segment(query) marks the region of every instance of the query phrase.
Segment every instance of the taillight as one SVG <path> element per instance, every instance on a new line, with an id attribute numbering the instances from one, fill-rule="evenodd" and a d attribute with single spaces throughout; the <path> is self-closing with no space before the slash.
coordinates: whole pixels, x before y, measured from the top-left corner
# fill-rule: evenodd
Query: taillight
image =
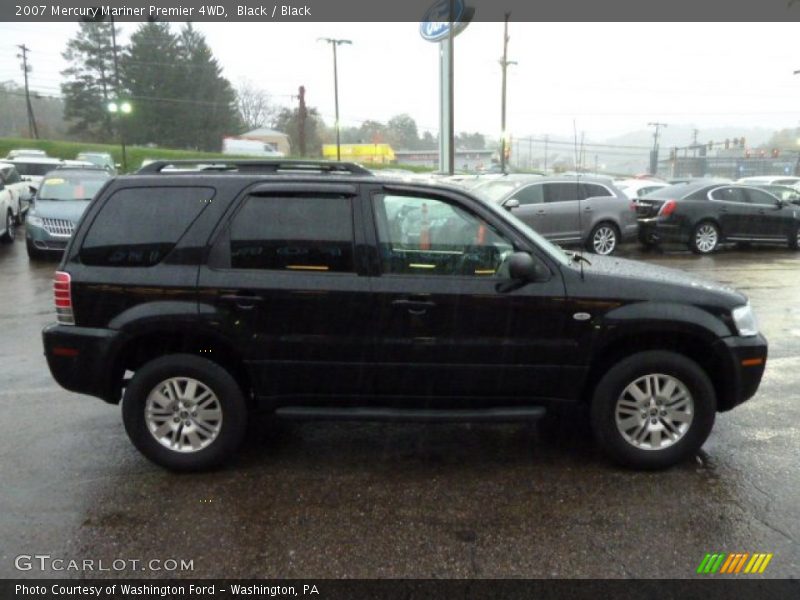
<path id="1" fill-rule="evenodd" d="M 677 207 L 677 202 L 674 200 L 669 200 L 664 203 L 659 211 L 659 216 L 670 216 L 674 211 Z"/>
<path id="2" fill-rule="evenodd" d="M 68 272 L 55 271 L 53 287 L 54 293 L 54 298 L 57 316 L 57 321 L 61 324 L 74 325 L 74 318 L 71 295 L 71 278 Z"/>
<path id="3" fill-rule="evenodd" d="M 635 201 L 631 201 L 629 208 L 631 211 L 635 212 L 637 211 L 638 203 Z"/>

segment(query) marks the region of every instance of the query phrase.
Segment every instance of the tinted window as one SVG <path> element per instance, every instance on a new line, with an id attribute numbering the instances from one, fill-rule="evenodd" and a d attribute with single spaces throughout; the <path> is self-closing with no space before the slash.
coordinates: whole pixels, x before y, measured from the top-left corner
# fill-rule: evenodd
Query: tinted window
<path id="1" fill-rule="evenodd" d="M 728 202 L 733 202 L 744 203 L 748 202 L 747 196 L 745 192 L 742 188 L 727 187 L 721 188 L 712 191 L 711 196 L 713 199 Z"/>
<path id="2" fill-rule="evenodd" d="M 387 196 L 375 197 L 374 204 L 377 224 L 382 272 L 388 274 L 442 275 L 505 277 L 505 259 L 513 252 L 513 246 L 491 225 L 471 213 L 456 205 L 436 199 L 416 196 Z"/>
<path id="3" fill-rule="evenodd" d="M 513 198 L 517 199 L 521 205 L 536 204 L 543 202 L 543 189 L 542 185 L 530 185 L 521 189 L 513 195 Z"/>
<path id="4" fill-rule="evenodd" d="M 747 194 L 751 203 L 758 204 L 766 205 L 775 206 L 777 202 L 777 198 L 769 193 L 759 190 L 751 189 L 747 190 Z"/>
<path id="5" fill-rule="evenodd" d="M 353 223 L 351 200 L 346 197 L 295 197 L 251 196 L 233 220 L 230 231 L 231 268 L 241 269 L 298 270 L 307 271 L 354 272 Z"/>
<path id="6" fill-rule="evenodd" d="M 601 185 L 589 183 L 586 183 L 581 185 L 584 188 L 583 195 L 584 198 L 595 197 L 614 197 L 607 188 Z"/>
<path id="7" fill-rule="evenodd" d="M 81 261 L 86 264 L 105 266 L 151 266 L 161 261 L 172 249 L 215 194 L 213 188 L 195 187 L 143 187 L 121 189 L 108 198 L 92 224 L 80 252 Z"/>
<path id="8" fill-rule="evenodd" d="M 566 201 L 574 201 L 580 199 L 585 199 L 584 195 L 585 191 L 578 183 L 545 183 L 544 199 L 546 203 Z"/>
<path id="9" fill-rule="evenodd" d="M 59 166 L 58 164 L 50 163 L 35 163 L 21 162 L 19 163 L 15 163 L 17 170 L 22 176 L 43 176 Z"/>

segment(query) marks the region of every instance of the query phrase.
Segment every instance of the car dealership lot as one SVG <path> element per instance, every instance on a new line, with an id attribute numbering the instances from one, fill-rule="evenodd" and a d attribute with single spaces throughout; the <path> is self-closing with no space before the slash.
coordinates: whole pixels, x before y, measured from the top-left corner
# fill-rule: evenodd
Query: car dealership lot
<path id="1" fill-rule="evenodd" d="M 39 571 L 16 572 L 13 558 L 21 554 L 44 554 L 78 560 L 151 559 L 193 560 L 194 572 L 121 572 L 137 576 L 322 577 L 690 577 L 707 552 L 774 552 L 765 576 L 796 576 L 800 567 L 800 477 L 796 461 L 800 432 L 800 255 L 781 248 L 726 249 L 712 256 L 697 257 L 683 251 L 662 253 L 623 249 L 623 254 L 731 283 L 749 295 L 771 348 L 768 367 L 758 396 L 731 412 L 719 415 L 712 435 L 697 459 L 660 474 L 619 470 L 597 452 L 579 415 L 563 417 L 559 426 L 343 424 L 265 424 L 254 428 L 242 453 L 227 469 L 202 475 L 173 475 L 149 463 L 129 445 L 117 407 L 61 390 L 50 377 L 43 357 L 39 331 L 54 318 L 51 294 L 53 263 L 29 264 L 21 235 L 14 245 L 0 248 L 0 408 L 0 473 L 0 576 L 42 576 Z"/>

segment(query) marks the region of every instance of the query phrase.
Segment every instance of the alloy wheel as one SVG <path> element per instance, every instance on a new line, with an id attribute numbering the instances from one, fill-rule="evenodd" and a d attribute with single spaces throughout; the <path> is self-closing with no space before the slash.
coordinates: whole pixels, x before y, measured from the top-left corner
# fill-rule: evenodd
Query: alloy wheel
<path id="1" fill-rule="evenodd" d="M 609 226 L 600 226 L 593 235 L 592 244 L 595 254 L 606 255 L 612 253 L 616 246 L 617 237 L 615 231 Z"/>
<path id="2" fill-rule="evenodd" d="M 145 422 L 149 431 L 160 444 L 173 451 L 184 453 L 196 452 L 212 444 L 220 432 L 223 417 L 221 405 L 215 393 L 199 380 L 188 377 L 174 377 L 163 381 L 154 387 L 148 396 L 145 405 Z"/>
<path id="3" fill-rule="evenodd" d="M 670 375 L 655 373 L 641 376 L 626 386 L 617 400 L 614 413 L 617 429 L 625 441 L 638 449 L 655 451 L 666 449 L 681 440 L 689 430 L 694 417 L 694 401 L 686 385 L 678 379 Z"/>
<path id="4" fill-rule="evenodd" d="M 697 229 L 695 236 L 695 244 L 698 250 L 703 253 L 708 253 L 713 251 L 716 247 L 718 243 L 718 233 L 716 227 L 710 224 L 704 224 Z"/>

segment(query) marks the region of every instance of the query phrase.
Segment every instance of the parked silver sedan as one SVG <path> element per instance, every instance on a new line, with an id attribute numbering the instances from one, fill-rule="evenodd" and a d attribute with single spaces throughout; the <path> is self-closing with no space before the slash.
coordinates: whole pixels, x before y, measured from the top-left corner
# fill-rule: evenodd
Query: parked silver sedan
<path id="1" fill-rule="evenodd" d="M 637 226 L 635 206 L 624 194 L 605 179 L 585 176 L 575 177 L 570 176 L 507 180 L 501 179 L 487 182 L 473 189 L 476 194 L 504 207 L 550 241 L 565 245 L 582 245 L 594 253 L 605 255 L 612 254 L 620 243 L 637 240 Z"/>

